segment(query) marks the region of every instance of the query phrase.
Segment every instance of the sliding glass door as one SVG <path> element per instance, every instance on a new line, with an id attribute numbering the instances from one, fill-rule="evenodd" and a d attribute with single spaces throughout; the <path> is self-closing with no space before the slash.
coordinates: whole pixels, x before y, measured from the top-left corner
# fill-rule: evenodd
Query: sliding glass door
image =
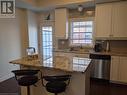
<path id="1" fill-rule="evenodd" d="M 53 48 L 53 42 L 52 35 L 53 37 L 52 33 L 53 35 L 52 31 L 52 29 L 53 31 L 52 26 L 46 26 L 42 27 L 42 49 L 43 63 L 44 66 L 52 67 L 52 62 L 53 52 L 52 54 Z"/>

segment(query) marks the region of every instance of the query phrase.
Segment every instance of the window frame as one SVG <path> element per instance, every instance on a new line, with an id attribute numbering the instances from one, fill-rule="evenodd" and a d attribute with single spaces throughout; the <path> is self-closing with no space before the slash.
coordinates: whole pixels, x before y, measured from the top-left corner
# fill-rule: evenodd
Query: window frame
<path id="1" fill-rule="evenodd" d="M 52 40 L 48 42 L 51 42 L 52 42 L 52 46 L 51 44 L 53 50 L 53 27 L 52 25 L 51 25 L 43 25 L 41 28 L 41 41 L 40 39 L 41 43 L 41 56 L 42 62 L 45 67 L 52 67 L 53 65 L 53 58 L 52 60 L 53 56 L 53 52 L 52 51 L 52 56 L 49 57 L 51 58 L 48 58 L 44 59 L 44 56 L 48 57 L 45 55 L 43 55 L 44 53 L 43 49 L 44 50 L 45 48 L 46 52 L 48 51 L 49 53 L 49 51 L 51 48 L 48 47 L 51 45 L 48 45 L 44 46 L 43 42 L 47 42 L 49 41 L 47 40 L 43 41 L 43 35 L 44 37 L 43 32 L 44 34 L 43 29 L 45 27 L 51 27 L 52 28 L 51 31 L 49 30 L 44 30 L 48 32 L 52 32 L 51 35 L 52 33 Z M 46 37 L 48 35 L 49 37 L 49 34 L 46 34 Z M 51 54 L 49 54 L 49 55 L 50 55 Z M 47 54 L 48 54 L 48 53 L 47 53 Z"/>
<path id="2" fill-rule="evenodd" d="M 69 31 L 70 29 L 69 36 L 69 43 L 70 47 L 77 46 L 81 46 L 89 48 L 92 48 L 94 44 L 94 17 L 87 17 L 83 18 L 73 18 L 69 19 Z M 92 43 L 90 44 L 79 44 L 81 43 L 77 44 L 73 44 L 72 45 L 71 40 L 72 26 L 72 22 L 83 22 L 84 21 L 92 21 L 93 22 L 92 35 Z"/>
<path id="3" fill-rule="evenodd" d="M 52 43 L 53 41 L 52 45 L 54 48 L 54 21 L 44 21 L 40 23 L 39 30 L 39 35 L 38 33 L 39 41 L 39 45 L 38 43 L 39 51 L 39 56 L 41 60 L 41 63 L 46 67 L 47 66 L 48 67 L 52 67 L 54 65 L 49 65 L 49 63 L 45 64 L 44 63 L 45 60 L 43 58 L 43 51 L 42 47 L 43 49 L 42 37 L 43 39 L 42 34 L 42 27 L 52 27 Z M 53 56 L 53 51 L 52 54 Z M 53 60 L 51 61 L 53 62 Z M 52 63 L 52 64 L 53 64 L 54 63 Z"/>

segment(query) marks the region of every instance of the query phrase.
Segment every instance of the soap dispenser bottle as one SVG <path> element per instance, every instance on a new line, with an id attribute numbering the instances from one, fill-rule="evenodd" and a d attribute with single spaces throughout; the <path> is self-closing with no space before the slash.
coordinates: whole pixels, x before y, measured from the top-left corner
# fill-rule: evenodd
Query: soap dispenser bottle
<path id="1" fill-rule="evenodd" d="M 111 42 L 107 41 L 106 46 L 106 52 L 109 52 L 110 50 L 110 43 Z"/>

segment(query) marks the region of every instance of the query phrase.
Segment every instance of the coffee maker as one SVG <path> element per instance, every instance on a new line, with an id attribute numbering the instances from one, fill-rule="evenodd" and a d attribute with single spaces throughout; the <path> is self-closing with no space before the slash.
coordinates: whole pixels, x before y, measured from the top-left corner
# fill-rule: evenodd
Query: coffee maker
<path id="1" fill-rule="evenodd" d="M 94 51 L 97 52 L 101 52 L 102 50 L 102 43 L 100 42 L 96 42 L 94 47 Z"/>

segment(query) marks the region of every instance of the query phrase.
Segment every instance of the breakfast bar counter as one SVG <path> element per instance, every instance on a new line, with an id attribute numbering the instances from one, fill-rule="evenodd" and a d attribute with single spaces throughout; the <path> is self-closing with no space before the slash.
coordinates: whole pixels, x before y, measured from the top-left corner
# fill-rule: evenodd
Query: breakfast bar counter
<path id="1" fill-rule="evenodd" d="M 41 59 L 31 59 L 31 60 L 26 57 L 19 59 L 8 62 L 12 64 L 17 64 L 26 66 L 37 67 L 41 68 L 42 66 L 42 68 L 46 67 L 44 68 L 57 69 L 66 71 L 75 72 L 85 72 L 88 66 L 90 65 L 91 59 L 87 58 L 83 57 L 85 58 L 79 56 L 77 57 L 72 57 L 68 58 L 65 56 L 55 56 L 52 58 L 48 58 L 50 59 L 44 60 L 42 63 Z M 54 61 L 51 61 L 52 60 Z"/>
<path id="2" fill-rule="evenodd" d="M 65 92 L 66 93 L 61 93 L 58 95 L 89 95 L 90 81 L 90 75 L 91 63 L 91 59 L 87 58 L 84 57 L 79 55 L 80 56 L 69 56 L 71 57 L 63 56 L 53 56 L 53 58 L 49 58 L 49 59 L 43 61 L 39 59 L 34 59 L 30 60 L 26 57 L 19 59 L 11 61 L 10 60 L 10 64 L 17 64 L 21 65 L 22 69 L 25 68 L 40 69 L 42 71 L 42 75 L 59 75 L 68 74 L 72 75 L 72 77 L 70 83 Z M 32 86 L 31 88 L 32 90 L 32 95 L 51 95 L 51 93 L 48 93 L 44 87 L 42 85 L 40 80 L 37 84 L 37 87 Z M 26 95 L 25 91 L 26 91 L 24 87 L 21 87 L 21 95 Z"/>
<path id="3" fill-rule="evenodd" d="M 33 59 L 29 60 L 27 57 L 23 57 L 23 58 L 10 61 L 9 63 L 14 64 L 16 64 L 26 66 L 38 67 L 42 67 L 42 65 L 40 61 L 40 59 L 32 60 Z"/>

